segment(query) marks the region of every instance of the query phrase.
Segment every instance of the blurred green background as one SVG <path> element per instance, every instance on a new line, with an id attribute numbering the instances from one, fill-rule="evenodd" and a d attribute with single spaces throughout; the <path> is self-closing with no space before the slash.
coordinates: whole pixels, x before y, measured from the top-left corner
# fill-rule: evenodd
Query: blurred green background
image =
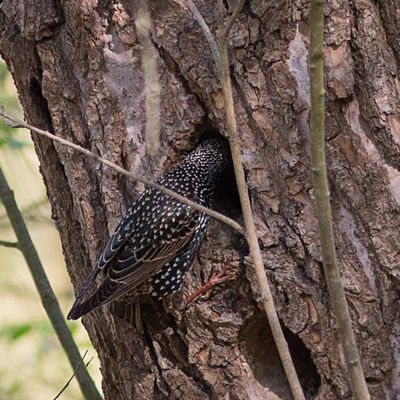
<path id="1" fill-rule="evenodd" d="M 44 311 L 29 271 L 19 250 L 0 246 L 0 355 L 0 400 L 34 400 L 53 399 L 72 375 L 72 370 L 61 348 Z M 44 185 L 38 170 L 38 162 L 29 133 L 25 130 L 10 128 L 0 121 L 0 165 L 14 193 L 28 225 L 29 231 L 65 316 L 73 301 L 72 287 L 65 266 L 58 233 L 50 217 L 50 209 Z M 13 115 L 23 117 L 11 76 L 4 62 L 0 58 L 0 103 Z M 94 356 L 88 368 L 99 389 L 101 380 L 97 355 L 90 342 L 86 332 L 80 322 L 67 322 L 82 354 L 88 349 L 87 361 Z M 16 241 L 4 209 L 0 202 L 0 240 Z M 75 378 L 62 395 L 61 399 L 83 399 Z"/>

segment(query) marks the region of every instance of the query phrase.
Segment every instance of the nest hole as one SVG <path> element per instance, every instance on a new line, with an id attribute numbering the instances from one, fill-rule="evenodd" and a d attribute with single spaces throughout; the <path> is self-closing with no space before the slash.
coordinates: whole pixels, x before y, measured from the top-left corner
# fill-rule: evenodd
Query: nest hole
<path id="1" fill-rule="evenodd" d="M 253 372 L 255 378 L 260 384 L 273 392 L 283 400 L 291 400 L 292 397 L 290 389 L 271 331 L 264 316 L 260 313 L 247 324 L 240 334 L 241 351 Z M 311 357 L 311 353 L 303 343 L 299 337 L 290 331 L 282 325 L 284 334 L 288 343 L 289 348 L 298 376 L 306 398 L 311 400 L 317 394 L 321 384 L 321 380 L 316 367 Z"/>
<path id="2" fill-rule="evenodd" d="M 215 200 L 214 209 L 219 212 L 231 218 L 236 220 L 241 218 L 242 214 L 239 193 L 237 187 L 233 166 L 233 164 L 228 174 L 221 184 L 217 188 L 215 195 Z M 228 143 L 228 139 L 221 134 L 218 129 L 214 128 L 208 121 L 204 121 L 201 125 L 197 127 L 196 134 L 197 142 L 199 143 L 207 139 L 216 138 L 222 139 Z"/>

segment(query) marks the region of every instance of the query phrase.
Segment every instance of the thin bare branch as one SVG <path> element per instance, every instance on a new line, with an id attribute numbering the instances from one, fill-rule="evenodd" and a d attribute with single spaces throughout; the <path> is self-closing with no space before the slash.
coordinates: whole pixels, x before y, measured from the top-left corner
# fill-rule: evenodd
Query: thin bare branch
<path id="1" fill-rule="evenodd" d="M 14 196 L 0 167 L 0 199 L 4 206 L 18 241 L 20 249 L 30 270 L 32 276 L 43 306 L 58 338 L 68 358 L 73 370 L 77 370 L 77 379 L 83 395 L 86 400 L 101 400 L 102 398 L 90 376 L 85 368 L 77 369 L 81 362 L 81 356 L 63 316 L 58 300 L 53 291 L 37 252 L 30 236 L 24 220 L 16 202 Z"/>
<path id="2" fill-rule="evenodd" d="M 56 396 L 55 396 L 53 400 L 57 400 L 68 387 L 71 382 L 76 375 L 80 368 L 88 352 L 88 350 L 87 349 L 82 357 L 80 362 L 73 374 L 66 383 Z M 87 368 L 90 363 L 93 359 L 93 357 L 86 363 L 85 367 Z"/>
<path id="3" fill-rule="evenodd" d="M 218 30 L 219 28 L 222 32 L 224 29 L 224 19 L 223 4 L 223 0 L 218 0 L 217 3 L 218 7 L 217 8 L 217 14 Z M 221 52 L 220 42 L 219 44 L 219 49 Z M 218 60 L 215 60 L 215 62 L 218 62 Z"/>
<path id="4" fill-rule="evenodd" d="M 28 205 L 22 208 L 21 207 L 21 212 L 23 215 L 25 217 L 31 213 L 37 213 L 37 209 L 44 205 L 48 203 L 48 200 L 46 196 L 41 197 L 43 198 L 34 201 Z M 4 213 L 0 214 L 0 222 L 7 219 L 7 215 L 8 214 Z"/>
<path id="5" fill-rule="evenodd" d="M 44 205 L 48 204 L 48 198 L 44 195 L 43 198 L 34 201 L 30 204 L 24 207 L 21 207 L 21 212 L 25 221 L 28 223 L 30 222 L 37 223 L 44 223 L 54 225 L 54 221 L 41 210 L 40 208 Z M 9 223 L 8 218 L 6 213 L 0 213 L 0 229 L 7 227 Z"/>
<path id="6" fill-rule="evenodd" d="M 246 236 L 261 294 L 261 301 L 269 323 L 293 396 L 295 400 L 303 400 L 305 399 L 290 353 L 287 343 L 282 330 L 270 288 L 258 242 L 254 220 L 243 165 L 241 159 L 239 140 L 239 136 L 237 128 L 230 75 L 227 42 L 221 38 L 220 42 L 222 85 L 224 98 L 226 117 L 226 123 L 230 144 L 235 173 L 244 219 L 246 231 Z M 219 16 L 221 21 L 222 7 L 222 1 L 219 0 Z"/>
<path id="7" fill-rule="evenodd" d="M 148 186 L 158 190 L 177 200 L 214 218 L 215 219 L 228 225 L 243 235 L 245 234 L 242 226 L 235 221 L 217 212 L 192 201 L 185 197 L 180 195 L 177 193 L 145 178 L 136 176 L 130 172 L 110 161 L 105 159 L 82 147 L 67 140 L 61 138 L 47 131 L 42 130 L 17 119 L 4 111 L 4 109 L 0 106 L 0 117 L 3 117 L 5 121 L 10 121 L 15 122 L 24 127 L 36 133 L 49 138 L 82 153 L 91 158 L 111 168 L 128 177 L 143 183 Z"/>
<path id="8" fill-rule="evenodd" d="M 223 87 L 226 109 L 227 127 L 230 139 L 232 156 L 243 213 L 251 256 L 253 260 L 254 267 L 260 289 L 262 304 L 267 316 L 272 333 L 290 386 L 295 400 L 304 400 L 305 398 L 290 354 L 288 346 L 281 327 L 267 278 L 257 238 L 253 216 L 251 208 L 249 196 L 240 154 L 240 148 L 238 144 L 238 139 L 231 87 L 229 73 L 227 48 L 222 49 L 222 65 Z"/>
<path id="9" fill-rule="evenodd" d="M 233 104 L 233 98 L 229 70 L 228 54 L 226 40 L 233 24 L 243 5 L 239 0 L 234 12 L 225 30 L 223 24 L 222 0 L 218 0 L 218 19 L 221 31 L 225 35 L 219 39 L 219 51 L 220 57 L 213 57 L 221 74 L 221 79 L 224 95 L 227 127 L 238 189 L 245 221 L 246 235 L 254 265 L 260 289 L 262 299 L 262 303 L 268 319 L 280 356 L 283 365 L 295 400 L 304 400 L 304 395 L 290 354 L 289 349 L 280 324 L 264 267 L 257 239 L 247 186 L 240 154 L 240 149 L 234 109 Z M 196 11 L 204 22 L 199 12 L 196 7 Z M 202 32 L 207 32 L 204 28 Z"/>
<path id="10" fill-rule="evenodd" d="M 237 3 L 233 12 L 224 30 L 221 35 L 220 39 L 220 43 L 223 44 L 227 41 L 231 30 L 236 20 L 244 5 L 245 1 L 246 0 L 237 0 Z"/>
<path id="11" fill-rule="evenodd" d="M 310 19 L 310 80 L 311 100 L 310 121 L 312 168 L 317 216 L 319 233 L 325 278 L 328 286 L 336 319 L 339 339 L 341 343 L 353 393 L 356 400 L 369 400 L 370 397 L 361 364 L 353 332 L 343 284 L 337 262 L 334 239 L 330 201 L 325 154 L 325 120 L 324 75 L 323 43 L 324 37 L 324 0 L 311 0 Z"/>
<path id="12" fill-rule="evenodd" d="M 222 76 L 221 75 L 220 66 L 220 53 L 218 45 L 206 22 L 205 21 L 200 12 L 193 2 L 192 0 L 185 0 L 185 4 L 190 10 L 194 18 L 195 18 L 203 32 L 208 42 L 213 55 L 215 61 L 215 65 L 217 69 L 218 77 Z M 178 3 L 182 4 L 181 2 Z"/>
<path id="13" fill-rule="evenodd" d="M 11 248 L 15 248 L 18 249 L 19 247 L 19 246 L 18 242 L 13 242 L 0 240 L 0 246 Z"/>

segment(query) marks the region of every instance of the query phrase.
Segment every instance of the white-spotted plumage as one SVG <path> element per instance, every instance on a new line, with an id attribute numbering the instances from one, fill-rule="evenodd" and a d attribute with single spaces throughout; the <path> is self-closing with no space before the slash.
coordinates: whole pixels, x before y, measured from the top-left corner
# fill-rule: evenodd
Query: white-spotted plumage
<path id="1" fill-rule="evenodd" d="M 160 299 L 180 289 L 187 270 L 191 264 L 204 238 L 209 220 L 209 216 L 194 209 L 155 189 L 149 188 L 133 203 L 109 240 L 94 269 L 85 282 L 68 316 L 69 319 L 76 319 L 98 306 L 128 294 L 134 297 L 147 294 Z M 230 166 L 230 159 L 227 144 L 222 139 L 211 139 L 203 142 L 183 160 L 178 167 L 159 179 L 157 183 L 207 207 L 212 207 L 215 188 Z M 102 277 L 102 283 L 92 294 L 88 294 L 96 276 Z"/>

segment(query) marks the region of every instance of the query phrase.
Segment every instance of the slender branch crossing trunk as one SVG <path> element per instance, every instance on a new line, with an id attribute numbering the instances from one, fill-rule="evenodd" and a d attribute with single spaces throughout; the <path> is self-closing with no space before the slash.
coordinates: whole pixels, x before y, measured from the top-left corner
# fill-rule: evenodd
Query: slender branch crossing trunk
<path id="1" fill-rule="evenodd" d="M 312 167 L 319 235 L 321 244 L 324 272 L 328 287 L 337 324 L 338 334 L 343 350 L 347 369 L 350 376 L 350 381 L 355 398 L 359 400 L 366 400 L 370 398 L 359 356 L 357 346 L 353 332 L 343 284 L 338 267 L 335 248 L 329 190 L 325 154 L 325 105 L 323 45 L 324 39 L 324 0 L 311 0 L 310 25 L 310 75 L 311 97 L 310 122 Z"/>
<path id="2" fill-rule="evenodd" d="M 268 282 L 258 242 L 252 209 L 251 208 L 250 200 L 241 157 L 239 142 L 239 138 L 236 121 L 231 83 L 229 72 L 229 63 L 227 42 L 227 38 L 222 34 L 220 41 L 222 89 L 223 88 L 226 117 L 226 122 L 235 173 L 246 229 L 246 235 L 250 250 L 259 287 L 262 305 L 267 316 L 270 328 L 282 362 L 293 396 L 295 400 L 304 400 L 305 398 L 290 353 L 289 349 L 281 327 L 270 288 Z M 219 0 L 219 8 L 222 9 L 222 1 Z M 230 29 L 229 24 L 226 29 Z"/>

